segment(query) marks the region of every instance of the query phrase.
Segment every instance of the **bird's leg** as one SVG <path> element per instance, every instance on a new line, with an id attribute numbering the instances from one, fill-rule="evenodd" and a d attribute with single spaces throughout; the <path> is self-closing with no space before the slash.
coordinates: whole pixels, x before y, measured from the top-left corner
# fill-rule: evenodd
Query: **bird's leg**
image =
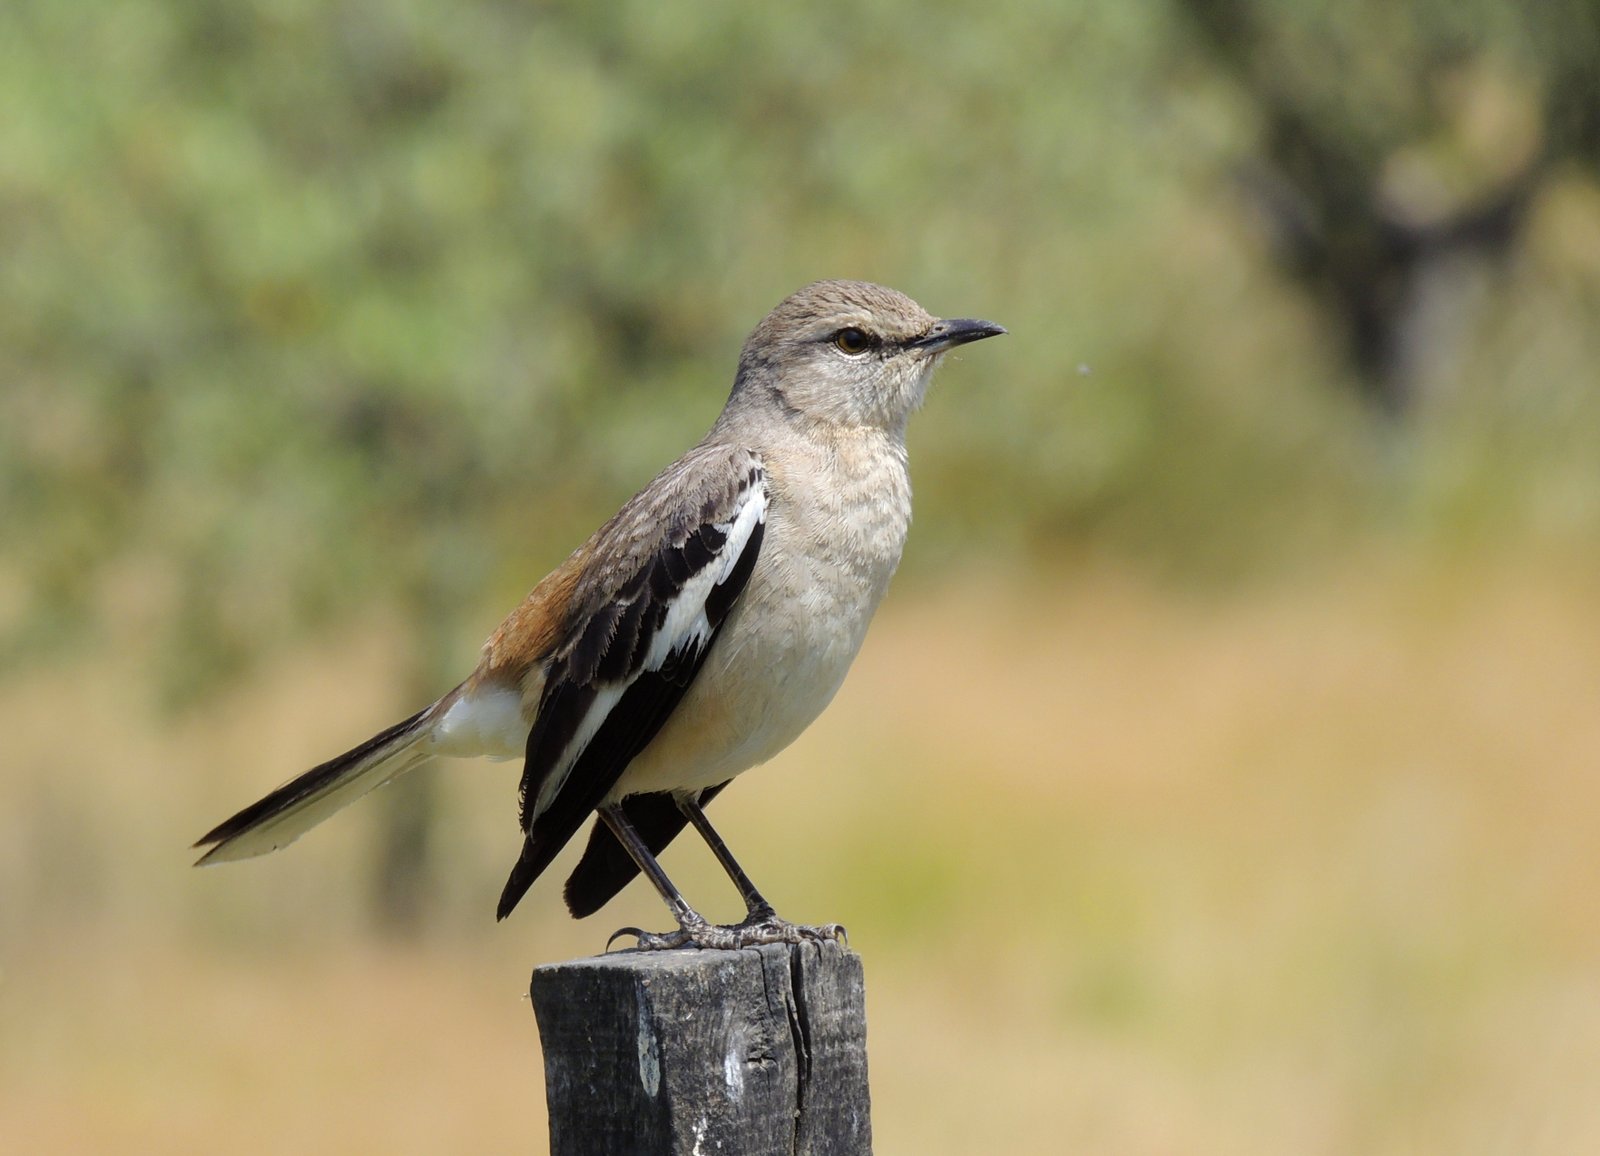
<path id="1" fill-rule="evenodd" d="M 751 920 L 776 916 L 775 910 L 756 888 L 746 873 L 733 857 L 723 840 L 710 824 L 703 810 L 697 802 L 687 797 L 676 798 L 677 807 L 704 840 L 739 892 Z"/>
<path id="2" fill-rule="evenodd" d="M 704 840 L 737 889 L 747 908 L 747 919 L 734 927 L 726 929 L 740 935 L 744 944 L 779 942 L 793 943 L 826 939 L 842 941 L 845 937 L 844 927 L 837 924 L 814 926 L 796 925 L 780 918 L 768 900 L 764 898 L 735 859 L 720 836 L 710 824 L 703 809 L 693 798 L 679 796 L 676 801 L 678 808 Z"/>
<path id="3" fill-rule="evenodd" d="M 635 927 L 620 928 L 608 941 L 607 946 L 618 937 L 630 934 L 635 936 L 640 949 L 652 950 L 694 946 L 713 948 L 735 948 L 743 945 L 731 929 L 713 925 L 690 906 L 661 867 L 618 804 L 609 804 L 598 808 L 599 815 L 643 873 L 655 887 L 669 908 L 679 926 L 676 932 L 661 934 L 647 932 Z"/>

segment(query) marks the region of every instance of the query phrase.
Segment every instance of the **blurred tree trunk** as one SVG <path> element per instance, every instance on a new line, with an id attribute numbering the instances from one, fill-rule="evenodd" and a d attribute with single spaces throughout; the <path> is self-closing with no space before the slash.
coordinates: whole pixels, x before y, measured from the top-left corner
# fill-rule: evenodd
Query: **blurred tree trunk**
<path id="1" fill-rule="evenodd" d="M 1334 63 L 1345 68 L 1344 88 L 1353 98 L 1342 104 L 1305 89 L 1308 61 L 1285 59 L 1280 25 L 1295 13 L 1249 0 L 1181 0 L 1204 50 L 1219 63 L 1257 112 L 1263 132 L 1258 161 L 1243 174 L 1245 187 L 1268 224 L 1281 263 L 1307 290 L 1338 331 L 1357 381 L 1371 404 L 1390 416 L 1406 412 L 1429 381 L 1443 381 L 1476 323 L 1482 284 L 1516 249 L 1536 193 L 1557 161 L 1594 155 L 1600 132 L 1600 69 L 1565 45 L 1600 45 L 1600 3 L 1576 2 L 1526 16 L 1529 41 L 1548 45 L 1544 90 L 1525 94 L 1535 111 L 1525 131 L 1496 142 L 1506 165 L 1465 191 L 1439 196 L 1444 180 L 1425 197 L 1407 198 L 1393 178 L 1399 152 L 1455 131 L 1434 91 L 1443 78 L 1484 54 L 1446 28 L 1411 28 L 1410 85 L 1386 118 L 1373 118 L 1363 94 L 1379 85 L 1361 72 L 1368 58 L 1346 44 Z"/>

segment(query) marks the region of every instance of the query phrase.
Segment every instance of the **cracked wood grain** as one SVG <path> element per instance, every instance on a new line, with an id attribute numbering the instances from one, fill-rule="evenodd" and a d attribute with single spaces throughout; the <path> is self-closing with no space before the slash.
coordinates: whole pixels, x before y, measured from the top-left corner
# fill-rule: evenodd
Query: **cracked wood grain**
<path id="1" fill-rule="evenodd" d="M 864 988 L 860 958 L 835 943 L 763 946 L 736 951 L 621 952 L 541 967 L 534 972 L 531 991 L 544 1051 L 552 1156 L 600 1156 L 604 1154 L 708 1156 L 717 1152 L 747 1156 L 864 1156 L 871 1148 L 865 1041 Z"/>

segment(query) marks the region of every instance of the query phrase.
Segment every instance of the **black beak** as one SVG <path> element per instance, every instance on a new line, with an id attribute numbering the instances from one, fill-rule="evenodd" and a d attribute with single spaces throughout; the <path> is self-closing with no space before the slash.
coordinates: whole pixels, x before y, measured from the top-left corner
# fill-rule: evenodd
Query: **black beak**
<path id="1" fill-rule="evenodd" d="M 942 352 L 956 346 L 994 336 L 1005 334 L 1007 330 L 1001 326 L 989 321 L 974 319 L 947 319 L 938 321 L 925 336 L 911 343 L 913 347 L 931 353 Z"/>

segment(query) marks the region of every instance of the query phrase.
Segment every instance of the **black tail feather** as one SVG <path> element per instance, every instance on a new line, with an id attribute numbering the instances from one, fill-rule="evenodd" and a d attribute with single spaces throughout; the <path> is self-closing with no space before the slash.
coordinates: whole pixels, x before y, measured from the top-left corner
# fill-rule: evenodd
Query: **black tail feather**
<path id="1" fill-rule="evenodd" d="M 349 776 L 364 762 L 384 748 L 410 735 L 420 727 L 435 707 L 429 707 L 388 728 L 355 747 L 317 766 L 286 783 L 217 825 L 193 844 L 194 849 L 215 845 L 201 863 L 225 850 L 230 842 L 279 817 L 334 787 Z"/>

